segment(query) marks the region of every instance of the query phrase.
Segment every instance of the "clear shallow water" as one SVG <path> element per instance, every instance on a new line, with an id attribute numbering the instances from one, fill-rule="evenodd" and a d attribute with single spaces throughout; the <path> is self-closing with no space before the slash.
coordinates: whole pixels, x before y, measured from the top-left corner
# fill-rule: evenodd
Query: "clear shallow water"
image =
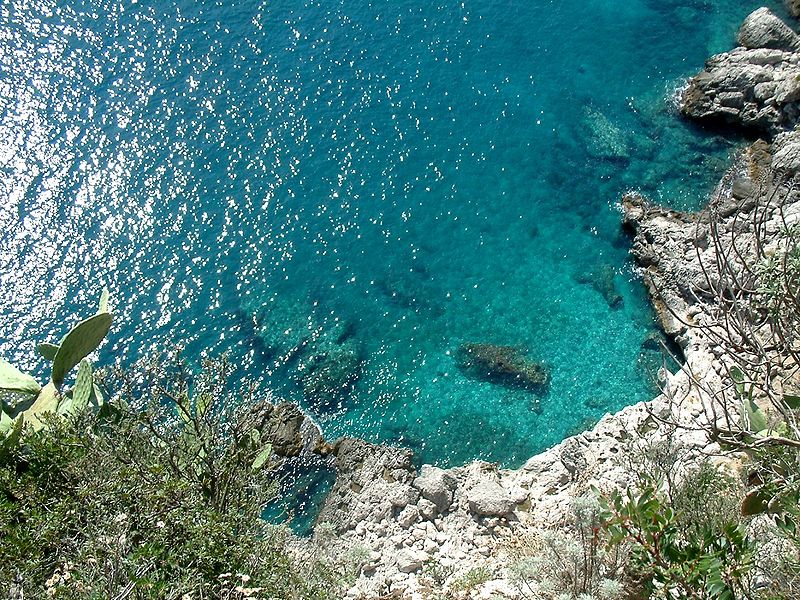
<path id="1" fill-rule="evenodd" d="M 480 457 L 512 466 L 611 411 L 651 396 L 658 354 L 642 347 L 655 328 L 641 285 L 633 276 L 614 204 L 625 189 L 637 188 L 669 206 L 697 207 L 725 168 L 733 142 L 682 124 L 670 108 L 670 94 L 713 53 L 728 49 L 742 18 L 764 1 L 632 0 L 425 3 L 391 0 L 367 2 L 38 2 L 6 1 L 0 13 L 0 353 L 23 367 L 36 368 L 34 341 L 61 335 L 63 323 L 83 313 L 105 283 L 113 290 L 118 318 L 104 356 L 124 362 L 171 341 L 185 342 L 189 356 L 230 350 L 246 376 L 262 379 L 281 395 L 305 405 L 331 437 L 344 434 L 410 445 L 423 461 L 449 465 Z M 550 367 L 551 383 L 541 394 L 468 378 L 457 366 L 458 347 L 466 342 L 514 345 Z M 351 391 L 326 404 L 305 395 L 297 374 L 315 352 L 343 352 L 360 374 Z M 322 333 L 298 354 L 291 348 L 310 331 Z"/>

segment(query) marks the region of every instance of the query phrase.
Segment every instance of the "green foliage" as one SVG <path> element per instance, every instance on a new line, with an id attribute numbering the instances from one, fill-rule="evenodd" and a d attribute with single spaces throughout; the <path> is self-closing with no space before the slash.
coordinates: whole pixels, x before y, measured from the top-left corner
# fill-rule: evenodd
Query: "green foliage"
<path id="1" fill-rule="evenodd" d="M 745 489 L 742 482 L 721 470 L 708 460 L 705 460 L 685 473 L 682 478 L 673 484 L 673 488 L 669 494 L 670 505 L 674 511 L 678 527 L 699 537 L 706 530 L 721 530 L 728 523 L 741 521 L 740 501 Z"/>
<path id="2" fill-rule="evenodd" d="M 91 362 L 85 359 L 80 362 L 75 384 L 72 390 L 72 404 L 73 410 L 80 411 L 84 410 L 88 405 L 90 399 L 93 393 L 94 386 Z"/>
<path id="3" fill-rule="evenodd" d="M 682 600 L 705 600 L 716 599 L 731 600 L 747 596 L 746 591 L 749 587 L 748 577 L 754 565 L 755 544 L 747 535 L 743 524 L 733 521 L 726 521 L 715 524 L 694 522 L 689 528 L 669 504 L 655 482 L 643 487 L 640 494 L 634 495 L 629 489 L 625 496 L 617 492 L 602 500 L 604 511 L 604 527 L 610 536 L 609 544 L 613 545 L 625 542 L 631 546 L 634 564 L 652 589 L 661 589 L 666 597 Z"/>
<path id="4" fill-rule="evenodd" d="M 80 322 L 67 333 L 59 344 L 41 343 L 36 348 L 42 357 L 52 362 L 50 382 L 42 388 L 32 376 L 20 371 L 5 360 L 0 359 L 0 422 L 5 418 L 23 417 L 36 429 L 42 428 L 47 413 L 67 414 L 83 409 L 92 398 L 98 406 L 101 402 L 102 395 L 94 383 L 90 364 L 86 357 L 97 349 L 109 331 L 113 318 L 107 311 L 109 294 L 105 287 L 101 295 L 100 312 Z M 61 390 L 66 376 L 78 363 L 82 363 L 74 389 L 63 394 Z M 15 400 L 12 404 L 7 398 L 15 396 Z"/>
<path id="5" fill-rule="evenodd" d="M 37 352 L 44 358 L 49 361 L 53 361 L 59 349 L 59 346 L 51 343 L 44 342 L 37 345 Z"/>
<path id="6" fill-rule="evenodd" d="M 256 598 L 305 599 L 342 597 L 335 582 L 311 580 L 312 565 L 297 566 L 286 547 L 288 530 L 262 521 L 262 512 L 275 493 L 267 458 L 254 470 L 253 465 L 268 446 L 260 441 L 250 405 L 237 411 L 225 409 L 232 396 L 252 402 L 254 389 L 234 394 L 226 389 L 227 365 L 222 361 L 207 361 L 201 373 L 194 375 L 190 419 L 178 417 L 174 404 L 156 401 L 167 391 L 184 388 L 186 365 L 178 361 L 149 361 L 130 370 L 106 375 L 116 409 L 113 420 L 79 407 L 62 417 L 52 414 L 43 417 L 46 427 L 28 432 L 12 452 L 0 455 L 0 582 L 18 581 L 26 597 L 71 599 L 118 598 L 156 599 L 167 598 Z M 203 440 L 197 444 L 187 444 L 187 437 Z"/>
<path id="7" fill-rule="evenodd" d="M 596 497 L 590 495 L 574 499 L 567 521 L 561 529 L 541 531 L 523 542 L 516 556 L 509 566 L 512 581 L 523 597 L 549 600 L 595 598 L 610 600 L 622 597 L 622 585 L 617 582 L 622 576 L 628 548 L 621 544 L 611 546 L 606 543 L 606 534 L 602 527 L 601 507 Z"/>
<path id="8" fill-rule="evenodd" d="M 78 363 L 98 348 L 110 329 L 113 316 L 109 313 L 99 313 L 79 323 L 71 329 L 62 341 L 53 360 L 51 379 L 57 388 L 62 385 L 65 377 Z"/>
<path id="9" fill-rule="evenodd" d="M 0 461 L 7 459 L 15 450 L 20 440 L 24 424 L 24 419 L 20 417 L 12 421 L 8 418 L 5 430 L 0 430 Z"/>
<path id="10" fill-rule="evenodd" d="M 453 580 L 450 584 L 450 589 L 455 592 L 468 592 L 477 588 L 488 581 L 492 580 L 494 576 L 488 568 L 484 567 L 473 567 L 463 574 Z"/>

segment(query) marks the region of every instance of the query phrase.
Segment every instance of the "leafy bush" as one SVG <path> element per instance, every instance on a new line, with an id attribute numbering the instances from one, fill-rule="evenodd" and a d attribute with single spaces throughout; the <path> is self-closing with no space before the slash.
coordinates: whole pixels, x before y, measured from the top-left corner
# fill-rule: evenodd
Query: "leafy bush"
<path id="1" fill-rule="evenodd" d="M 591 495 L 574 499 L 571 514 L 563 527 L 556 530 L 547 530 L 536 535 L 526 541 L 515 559 L 509 566 L 512 580 L 522 595 L 531 598 L 551 600 L 591 599 L 610 600 L 622 597 L 623 587 L 618 581 L 622 576 L 627 550 L 621 543 L 613 546 L 606 545 L 601 516 L 601 507 L 596 497 Z"/>
<path id="2" fill-rule="evenodd" d="M 650 591 L 658 590 L 663 597 L 679 600 L 733 599 L 749 597 L 750 583 L 749 574 L 753 566 L 755 544 L 747 535 L 744 525 L 735 521 L 717 521 L 722 515 L 714 514 L 706 518 L 698 518 L 698 513 L 683 516 L 672 508 L 656 483 L 651 483 L 636 496 L 629 490 L 625 496 L 617 492 L 603 501 L 605 528 L 610 535 L 610 546 L 624 542 L 630 545 L 634 567 L 638 568 Z"/>
<path id="3" fill-rule="evenodd" d="M 266 523 L 260 515 L 274 493 L 268 466 L 268 446 L 262 443 L 252 403 L 256 391 L 250 387 L 237 395 L 246 407 L 235 411 L 225 382 L 230 369 L 225 361 L 207 361 L 197 376 L 177 356 L 169 360 L 148 360 L 128 372 L 118 371 L 104 376 L 115 409 L 99 415 L 84 411 L 64 417 L 45 416 L 46 427 L 35 431 L 28 426 L 20 443 L 0 460 L 0 581 L 12 582 L 30 598 L 225 598 L 338 598 L 335 584 L 312 582 L 306 577 L 311 570 L 298 568 L 287 548 L 287 528 Z"/>

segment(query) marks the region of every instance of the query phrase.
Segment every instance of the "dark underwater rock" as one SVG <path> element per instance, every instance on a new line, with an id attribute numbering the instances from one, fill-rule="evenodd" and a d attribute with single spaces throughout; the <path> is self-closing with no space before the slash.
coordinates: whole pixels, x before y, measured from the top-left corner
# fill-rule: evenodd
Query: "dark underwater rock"
<path id="1" fill-rule="evenodd" d="M 611 265 L 601 265 L 596 268 L 588 272 L 579 274 L 573 278 L 580 284 L 589 284 L 599 293 L 603 296 L 610 308 L 617 309 L 621 307 L 623 303 L 623 297 L 617 290 L 614 280 L 615 274 L 615 268 Z"/>
<path id="2" fill-rule="evenodd" d="M 301 373 L 300 382 L 305 398 L 314 406 L 318 408 L 335 408 L 346 397 L 361 374 L 362 364 L 360 349 L 354 340 L 347 338 L 340 344 L 333 344 L 327 345 L 312 355 L 309 359 L 304 361 L 300 368 Z"/>
<path id="3" fill-rule="evenodd" d="M 549 376 L 547 368 L 542 364 L 527 358 L 519 347 L 477 343 L 465 343 L 460 346 L 456 356 L 459 369 L 469 378 L 485 381 L 513 388 L 520 388 L 539 393 L 548 384 Z"/>

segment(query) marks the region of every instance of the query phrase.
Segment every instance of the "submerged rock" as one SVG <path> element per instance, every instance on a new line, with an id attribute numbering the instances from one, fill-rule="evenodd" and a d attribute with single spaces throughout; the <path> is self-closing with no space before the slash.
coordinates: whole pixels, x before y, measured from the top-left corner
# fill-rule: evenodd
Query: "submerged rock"
<path id="1" fill-rule="evenodd" d="M 328 344 L 324 348 L 313 354 L 300 365 L 301 374 L 300 381 L 305 398 L 316 407 L 331 408 L 338 404 L 351 390 L 353 385 L 360 376 L 362 365 L 361 353 L 356 343 L 350 338 L 341 343 Z"/>
<path id="2" fill-rule="evenodd" d="M 517 347 L 478 343 L 467 343 L 460 346 L 457 353 L 458 368 L 468 377 L 514 388 L 520 388 L 538 392 L 547 385 L 549 377 L 548 371 L 544 365 L 527 358 L 522 350 Z"/>
<path id="3" fill-rule="evenodd" d="M 603 296 L 610 308 L 617 309 L 621 307 L 624 300 L 622 296 L 618 291 L 614 280 L 616 272 L 612 265 L 605 264 L 597 267 L 587 272 L 574 276 L 575 281 L 581 284 L 589 284 L 599 293 Z"/>
<path id="4" fill-rule="evenodd" d="M 585 107 L 582 122 L 588 134 L 587 150 L 593 157 L 606 160 L 627 162 L 630 158 L 630 148 L 626 134 L 616 125 L 609 120 L 603 113 L 591 107 Z"/>

